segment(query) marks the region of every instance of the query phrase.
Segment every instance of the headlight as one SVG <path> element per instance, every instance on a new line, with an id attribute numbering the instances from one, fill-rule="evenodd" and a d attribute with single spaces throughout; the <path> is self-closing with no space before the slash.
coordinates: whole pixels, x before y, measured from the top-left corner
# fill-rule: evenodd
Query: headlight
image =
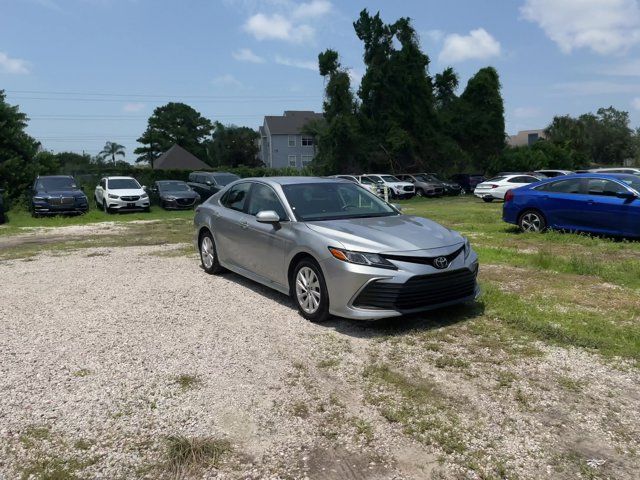
<path id="1" fill-rule="evenodd" d="M 464 252 L 465 254 L 465 260 L 467 259 L 471 251 L 471 247 L 468 238 L 465 238 Z"/>
<path id="2" fill-rule="evenodd" d="M 145 193 L 141 195 L 141 198 L 144 199 L 148 198 L 148 194 Z"/>
<path id="3" fill-rule="evenodd" d="M 118 195 L 112 194 L 108 194 L 108 198 L 114 199 L 118 199 L 119 197 Z"/>
<path id="4" fill-rule="evenodd" d="M 33 197 L 33 201 L 47 201 L 47 199 L 43 197 L 41 197 L 35 196 L 37 197 Z"/>
<path id="5" fill-rule="evenodd" d="M 349 251 L 331 247 L 328 248 L 335 259 L 346 262 L 356 264 L 376 267 L 397 270 L 397 267 L 386 259 L 379 255 L 374 253 L 358 252 Z"/>

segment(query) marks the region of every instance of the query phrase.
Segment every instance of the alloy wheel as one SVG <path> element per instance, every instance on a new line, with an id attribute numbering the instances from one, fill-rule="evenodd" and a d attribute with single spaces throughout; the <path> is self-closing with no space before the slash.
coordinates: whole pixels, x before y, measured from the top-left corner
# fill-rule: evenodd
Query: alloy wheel
<path id="1" fill-rule="evenodd" d="M 321 292 L 319 280 L 315 272 L 311 268 L 304 266 L 298 272 L 296 278 L 296 294 L 297 300 L 302 310 L 308 314 L 312 314 L 316 312 L 320 306 Z"/>
<path id="2" fill-rule="evenodd" d="M 524 215 L 521 220 L 521 227 L 523 231 L 528 232 L 540 232 L 542 229 L 542 220 L 539 215 L 533 212 L 529 212 Z"/>
<path id="3" fill-rule="evenodd" d="M 213 265 L 214 260 L 215 256 L 215 252 L 212 240 L 209 236 L 205 236 L 201 243 L 201 256 L 202 262 L 206 269 L 210 269 Z"/>

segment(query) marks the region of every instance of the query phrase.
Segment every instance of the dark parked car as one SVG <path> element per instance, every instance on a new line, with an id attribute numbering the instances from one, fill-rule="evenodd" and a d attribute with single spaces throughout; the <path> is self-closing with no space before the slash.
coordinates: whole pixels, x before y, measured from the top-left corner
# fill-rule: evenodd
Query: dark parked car
<path id="1" fill-rule="evenodd" d="M 451 177 L 451 181 L 458 184 L 462 187 L 466 193 L 472 193 L 477 185 L 485 181 L 485 177 L 481 174 L 456 174 Z"/>
<path id="2" fill-rule="evenodd" d="M 184 181 L 169 180 L 155 181 L 151 191 L 153 196 L 160 206 L 165 209 L 192 209 L 200 200 L 200 196 Z"/>
<path id="3" fill-rule="evenodd" d="M 1 189 L 0 187 L 0 224 L 3 224 L 5 221 L 4 206 L 3 197 L 4 189 Z"/>
<path id="4" fill-rule="evenodd" d="M 448 181 L 442 180 L 434 173 L 424 173 L 425 177 L 435 184 L 442 186 L 445 195 L 461 195 L 465 193 L 464 189 L 457 183 Z"/>
<path id="5" fill-rule="evenodd" d="M 77 184 L 74 178 L 70 176 L 38 176 L 35 181 L 32 188 L 31 205 L 31 211 L 33 216 L 51 215 L 60 214 L 77 214 L 86 213 L 89 208 L 87 196 Z"/>
<path id="6" fill-rule="evenodd" d="M 503 221 L 517 225 L 525 232 L 541 232 L 548 228 L 625 237 L 640 237 L 640 177 L 634 175 L 616 174 L 580 174 L 557 177 L 522 187 L 510 190 L 506 194 L 503 209 Z"/>
<path id="7" fill-rule="evenodd" d="M 232 182 L 240 179 L 240 177 L 234 174 L 225 172 L 193 172 L 189 174 L 188 185 L 201 197 L 202 201 L 206 200 L 212 195 L 220 191 L 223 187 Z"/>

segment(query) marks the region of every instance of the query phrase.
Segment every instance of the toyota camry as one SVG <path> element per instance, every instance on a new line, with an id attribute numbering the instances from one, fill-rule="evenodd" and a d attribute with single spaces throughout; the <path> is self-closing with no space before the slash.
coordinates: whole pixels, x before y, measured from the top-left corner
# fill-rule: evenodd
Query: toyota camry
<path id="1" fill-rule="evenodd" d="M 229 185 L 196 208 L 195 220 L 195 239 L 204 271 L 215 275 L 227 269 L 291 296 L 303 317 L 312 321 L 324 321 L 332 315 L 354 319 L 376 319 L 423 311 L 475 300 L 480 291 L 477 284 L 478 259 L 468 240 L 459 234 L 423 217 L 407 215 L 357 184 L 345 180 L 302 177 L 270 177 L 239 180 Z"/>

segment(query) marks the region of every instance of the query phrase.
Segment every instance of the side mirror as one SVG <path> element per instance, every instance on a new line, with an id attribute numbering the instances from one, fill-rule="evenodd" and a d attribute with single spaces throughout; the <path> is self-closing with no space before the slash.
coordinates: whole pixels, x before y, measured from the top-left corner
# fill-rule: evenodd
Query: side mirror
<path id="1" fill-rule="evenodd" d="M 629 191 L 626 191 L 622 192 L 617 192 L 615 196 L 622 199 L 631 200 L 638 198 L 635 193 Z"/>
<path id="2" fill-rule="evenodd" d="M 147 191 L 147 186 L 145 185 L 143 185 L 142 188 L 144 191 Z"/>
<path id="3" fill-rule="evenodd" d="M 256 216 L 256 220 L 261 223 L 277 223 L 281 220 L 279 216 L 274 210 L 267 210 L 258 212 Z"/>
<path id="4" fill-rule="evenodd" d="M 206 183 L 206 185 L 210 186 L 212 185 L 212 181 L 208 180 L 204 183 Z"/>

